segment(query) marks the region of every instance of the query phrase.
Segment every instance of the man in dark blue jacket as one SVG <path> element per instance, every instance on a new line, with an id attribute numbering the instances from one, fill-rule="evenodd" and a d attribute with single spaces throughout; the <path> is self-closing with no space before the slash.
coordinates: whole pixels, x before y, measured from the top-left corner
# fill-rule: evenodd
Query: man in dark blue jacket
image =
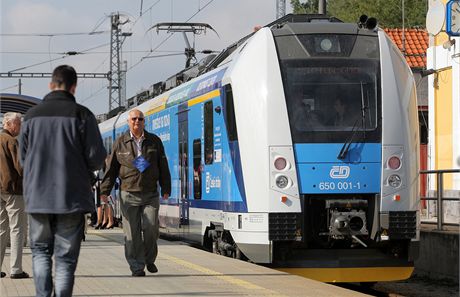
<path id="1" fill-rule="evenodd" d="M 26 113 L 19 137 L 20 160 L 23 164 L 25 209 L 29 216 L 31 249 L 33 257 L 33 274 L 37 296 L 51 296 L 53 291 L 52 268 L 52 257 L 54 253 L 55 263 L 54 296 L 72 296 L 74 277 L 84 231 L 84 214 L 95 210 L 91 186 L 92 180 L 92 172 L 102 168 L 106 154 L 95 117 L 87 108 L 77 103 L 74 96 L 77 82 L 77 74 L 72 66 L 62 65 L 55 69 L 49 86 L 52 91 L 44 98 L 42 103 L 32 108 Z"/>

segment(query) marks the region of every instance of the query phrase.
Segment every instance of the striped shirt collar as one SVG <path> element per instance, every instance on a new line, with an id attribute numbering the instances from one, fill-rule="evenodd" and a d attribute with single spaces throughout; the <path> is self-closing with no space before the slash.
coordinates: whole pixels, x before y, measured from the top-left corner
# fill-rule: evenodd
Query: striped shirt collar
<path id="1" fill-rule="evenodd" d="M 145 139 L 144 132 L 142 134 L 140 138 L 136 138 L 132 132 L 130 130 L 130 135 L 135 144 L 136 144 L 137 154 L 138 158 L 141 154 L 142 150 L 142 143 L 144 140 Z"/>

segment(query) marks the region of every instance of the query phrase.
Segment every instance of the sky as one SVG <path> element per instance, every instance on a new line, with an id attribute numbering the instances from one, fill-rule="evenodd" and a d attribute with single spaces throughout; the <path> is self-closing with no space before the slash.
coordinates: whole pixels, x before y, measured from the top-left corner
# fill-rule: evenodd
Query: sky
<path id="1" fill-rule="evenodd" d="M 73 1 L 51 0 L 1 0 L 0 5 L 0 72 L 8 72 L 19 69 L 15 72 L 51 72 L 57 66 L 64 64 L 72 65 L 78 72 L 108 73 L 110 65 L 110 14 L 117 12 L 123 15 L 123 20 L 129 20 L 122 28 L 122 32 L 131 32 L 132 36 L 125 38 L 122 49 L 122 59 L 127 61 L 127 80 L 126 93 L 128 98 L 146 89 L 154 83 L 164 80 L 185 67 L 185 57 L 182 53 L 185 47 L 184 37 L 178 32 L 165 41 L 170 35 L 164 31 L 148 30 L 154 25 L 161 22 L 193 22 L 208 23 L 217 31 L 218 35 L 211 31 L 196 36 L 194 42 L 197 51 L 207 49 L 219 51 L 251 32 L 256 25 L 264 25 L 274 21 L 276 13 L 276 0 L 107 0 L 83 0 Z M 78 82 L 76 97 L 78 102 L 86 106 L 95 114 L 108 113 L 109 96 L 107 79 L 81 78 Z M 49 78 L 22 78 L 22 94 L 42 98 L 49 92 L 48 86 Z M 18 78 L 1 78 L 0 83 L 0 92 L 9 93 L 18 93 Z M 141 59 L 148 55 L 153 55 L 178 54 L 174 56 Z M 63 54 L 70 51 L 84 52 L 80 55 L 70 56 Z M 204 58 L 203 54 L 197 54 L 197 59 Z M 293 11 L 287 3 L 287 11 Z M 191 34 L 188 39 L 193 42 Z"/>

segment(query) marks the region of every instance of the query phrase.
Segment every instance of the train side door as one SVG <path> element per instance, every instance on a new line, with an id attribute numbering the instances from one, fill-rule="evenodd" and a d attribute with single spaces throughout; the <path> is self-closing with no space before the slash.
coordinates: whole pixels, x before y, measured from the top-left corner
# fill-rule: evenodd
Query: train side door
<path id="1" fill-rule="evenodd" d="M 223 123 L 222 110 L 219 97 L 209 101 L 204 104 L 204 157 L 203 196 L 206 200 L 211 201 L 215 208 L 222 209 L 223 205 L 221 205 L 222 201 L 222 133 Z"/>
<path id="2" fill-rule="evenodd" d="M 178 106 L 178 134 L 179 152 L 178 156 L 180 189 L 179 201 L 179 205 L 180 225 L 189 225 L 189 199 L 188 172 L 189 168 L 188 143 L 188 112 L 189 110 L 186 102 Z"/>

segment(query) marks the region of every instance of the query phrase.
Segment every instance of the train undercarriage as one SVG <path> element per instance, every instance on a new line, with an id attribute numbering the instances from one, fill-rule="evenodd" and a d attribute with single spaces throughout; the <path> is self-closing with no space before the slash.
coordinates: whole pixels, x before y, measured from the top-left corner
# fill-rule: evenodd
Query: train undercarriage
<path id="1" fill-rule="evenodd" d="M 326 282 L 368 282 L 400 280 L 409 278 L 413 271 L 413 262 L 418 254 L 418 241 L 412 241 L 416 236 L 416 212 L 393 212 L 381 215 L 377 208 L 378 195 L 342 195 L 338 198 L 334 197 L 330 198 L 320 195 L 304 196 L 302 198 L 302 213 L 269 213 L 269 238 L 271 243 L 272 263 L 265 265 L 279 270 Z M 224 229 L 222 225 L 214 225 L 207 232 L 206 246 L 215 253 L 239 259 L 245 259 L 244 255 L 233 240 L 230 232 Z M 382 222 L 382 218 L 388 218 L 388 222 Z"/>

